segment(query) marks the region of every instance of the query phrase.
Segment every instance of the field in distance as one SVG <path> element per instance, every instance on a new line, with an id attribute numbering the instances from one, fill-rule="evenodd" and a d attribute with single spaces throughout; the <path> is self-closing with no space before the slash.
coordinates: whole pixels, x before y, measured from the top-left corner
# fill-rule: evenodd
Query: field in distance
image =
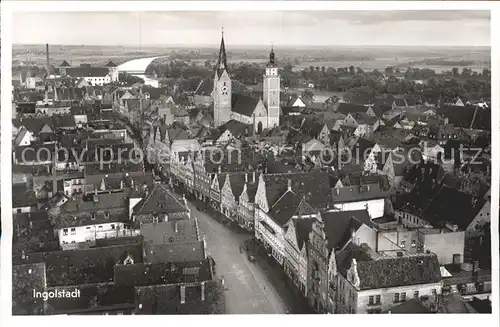
<path id="1" fill-rule="evenodd" d="M 485 68 L 490 69 L 490 47 L 437 47 L 355 46 L 309 46 L 299 47 L 275 46 L 275 51 L 279 62 L 283 64 L 289 63 L 293 65 L 294 70 L 301 70 L 310 66 L 341 67 L 355 66 L 367 71 L 371 71 L 375 69 L 382 70 L 386 67 L 391 66 L 398 67 L 403 71 L 407 67 L 432 69 L 439 73 L 456 67 L 460 69 L 467 68 L 480 72 Z M 212 62 L 216 60 L 218 52 L 218 45 L 180 46 L 171 47 L 149 46 L 138 47 L 126 46 L 59 45 L 50 45 L 49 51 L 51 63 L 56 66 L 66 59 L 74 66 L 84 63 L 95 65 L 102 65 L 111 60 L 118 64 L 137 58 L 164 56 L 160 61 L 169 61 L 173 59 L 180 59 L 202 65 L 208 60 Z M 245 62 L 261 64 L 265 64 L 268 59 L 269 46 L 232 46 L 226 41 L 226 46 L 229 62 L 234 63 Z M 44 65 L 46 58 L 44 44 L 34 45 L 25 45 L 13 44 L 13 63 Z"/>

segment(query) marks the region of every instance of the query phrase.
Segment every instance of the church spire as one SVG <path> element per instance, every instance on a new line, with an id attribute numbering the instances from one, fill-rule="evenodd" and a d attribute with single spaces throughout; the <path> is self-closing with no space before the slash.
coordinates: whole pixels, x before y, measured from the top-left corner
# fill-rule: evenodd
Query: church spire
<path id="1" fill-rule="evenodd" d="M 222 35 L 220 48 L 219 52 L 218 61 L 216 67 L 217 76 L 220 77 L 222 73 L 224 70 L 228 70 L 227 58 L 225 46 L 224 37 L 224 31 L 222 27 Z"/>
<path id="2" fill-rule="evenodd" d="M 269 60 L 268 67 L 274 67 L 275 65 L 275 55 L 273 47 L 273 44 L 271 44 L 271 50 L 269 56 Z"/>

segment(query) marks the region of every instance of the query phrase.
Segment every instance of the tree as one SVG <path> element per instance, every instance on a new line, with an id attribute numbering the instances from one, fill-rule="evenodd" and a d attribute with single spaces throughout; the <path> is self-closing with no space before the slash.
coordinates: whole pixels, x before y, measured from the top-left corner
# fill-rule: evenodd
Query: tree
<path id="1" fill-rule="evenodd" d="M 355 73 L 355 67 L 351 65 L 349 68 L 349 73 L 352 75 L 356 74 Z"/>
<path id="2" fill-rule="evenodd" d="M 455 67 L 455 68 L 452 69 L 452 75 L 454 76 L 458 76 L 459 74 L 459 69 Z"/>
<path id="3" fill-rule="evenodd" d="M 356 73 L 360 75 L 365 73 L 364 72 L 360 67 L 357 67 L 357 72 Z"/>
<path id="4" fill-rule="evenodd" d="M 314 94 L 313 95 L 312 91 L 306 89 L 306 90 L 303 91 L 301 95 L 302 100 L 306 101 L 307 102 L 312 101 Z"/>
<path id="5" fill-rule="evenodd" d="M 393 74 L 394 70 L 393 71 L 393 67 L 390 66 L 385 68 L 385 73 L 388 74 Z"/>
<path id="6" fill-rule="evenodd" d="M 465 76 L 471 76 L 472 74 L 472 70 L 470 68 L 466 68 L 464 67 L 462 71 L 462 75 Z"/>
<path id="7" fill-rule="evenodd" d="M 205 69 L 206 68 L 208 68 L 212 69 L 212 65 L 210 61 L 208 60 L 206 60 L 204 64 Z"/>
<path id="8" fill-rule="evenodd" d="M 324 65 L 323 67 L 322 65 L 321 70 L 323 74 L 324 75 L 326 71 L 326 67 Z"/>
<path id="9" fill-rule="evenodd" d="M 125 72 L 120 72 L 118 78 L 119 82 L 124 83 L 129 86 L 130 86 L 136 83 L 144 83 L 144 79 L 141 78 L 133 75 L 128 74 Z"/>
<path id="10" fill-rule="evenodd" d="M 309 69 L 310 67 L 310 72 L 313 72 L 314 70 L 314 66 L 310 66 Z"/>

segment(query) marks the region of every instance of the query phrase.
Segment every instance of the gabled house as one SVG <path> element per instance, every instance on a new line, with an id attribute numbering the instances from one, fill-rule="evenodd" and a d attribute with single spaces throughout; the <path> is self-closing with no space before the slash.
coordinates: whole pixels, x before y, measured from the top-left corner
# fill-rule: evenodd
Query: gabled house
<path id="1" fill-rule="evenodd" d="M 368 137 L 376 131 L 380 125 L 380 119 L 375 116 L 373 116 L 361 113 L 352 113 L 354 114 L 349 113 L 344 120 L 343 125 L 355 128 L 354 135 L 364 137 Z"/>
<path id="2" fill-rule="evenodd" d="M 258 183 L 258 176 L 256 177 L 255 171 L 251 175 L 251 179 L 246 173 L 245 178 L 245 183 L 242 191 L 238 201 L 238 219 L 239 225 L 250 231 L 254 231 L 255 207 L 255 196 L 257 191 Z"/>
<path id="3" fill-rule="evenodd" d="M 228 218 L 234 221 L 237 220 L 238 204 L 239 199 L 246 181 L 248 180 L 248 174 L 244 173 L 230 173 L 226 174 L 225 179 L 223 186 L 221 190 L 221 212 Z"/>
<path id="4" fill-rule="evenodd" d="M 337 313 L 349 314 L 347 313 L 380 313 L 391 309 L 407 299 L 414 298 L 421 300 L 425 299 L 429 301 L 429 305 L 433 312 L 437 312 L 439 308 L 441 291 L 443 283 L 439 263 L 435 254 L 405 255 L 402 251 L 400 255 L 382 255 L 375 253 L 373 249 L 365 244 L 358 244 L 352 243 L 336 254 L 337 286 Z"/>
<path id="5" fill-rule="evenodd" d="M 220 171 L 217 173 L 213 174 L 212 180 L 210 188 L 210 206 L 214 209 L 220 212 L 221 212 L 221 192 L 224 185 L 225 179 L 227 174 L 225 173 L 220 173 Z"/>
<path id="6" fill-rule="evenodd" d="M 327 173 L 310 172 L 308 173 L 264 174 L 260 175 L 255 201 L 255 234 L 257 239 L 262 241 L 267 249 L 280 264 L 283 264 L 284 256 L 284 236 L 288 222 L 292 217 L 303 201 L 314 208 L 328 208 L 331 204 L 331 200 L 328 195 L 329 191 L 329 178 Z"/>
<path id="7" fill-rule="evenodd" d="M 372 220 L 373 219 L 384 216 L 385 204 L 385 200 L 390 194 L 389 192 L 382 189 L 378 183 L 374 183 L 372 184 L 366 184 L 341 187 L 331 189 L 331 193 L 334 210 L 346 211 L 361 210 L 367 210 Z"/>
<path id="8" fill-rule="evenodd" d="M 317 214 L 313 221 L 307 244 L 307 255 L 308 259 L 307 268 L 307 297 L 309 305 L 318 313 L 336 313 L 338 289 L 336 281 L 337 281 L 336 253 L 347 245 L 366 243 L 373 244 L 377 235 L 373 225 L 365 209 L 360 211 L 342 212 L 337 211 Z"/>
<path id="9" fill-rule="evenodd" d="M 312 229 L 312 226 L 314 219 L 308 218 L 292 218 L 288 226 L 285 236 L 285 246 L 284 271 L 303 296 L 307 297 L 308 284 L 307 283 L 307 269 L 308 259 L 307 244 L 309 240 L 309 235 Z M 307 214 L 314 214 L 313 210 L 312 212 L 307 212 Z"/>
<path id="10" fill-rule="evenodd" d="M 75 249 L 94 245 L 97 240 L 106 238 L 116 238 L 136 235 L 133 226 L 133 222 L 129 220 L 127 203 L 128 193 L 124 192 L 115 193 L 101 192 L 100 195 L 96 189 L 93 195 L 85 195 L 75 196 L 63 204 L 56 210 L 50 212 L 51 220 L 55 222 L 55 227 L 62 250 Z"/>
<path id="11" fill-rule="evenodd" d="M 168 186 L 160 183 L 154 183 L 152 190 L 148 189 L 147 185 L 142 185 L 144 195 L 140 200 L 131 207 L 133 222 L 150 223 L 164 222 L 169 221 L 185 220 L 191 218 L 190 212 L 185 199 L 181 200 L 168 189 Z"/>

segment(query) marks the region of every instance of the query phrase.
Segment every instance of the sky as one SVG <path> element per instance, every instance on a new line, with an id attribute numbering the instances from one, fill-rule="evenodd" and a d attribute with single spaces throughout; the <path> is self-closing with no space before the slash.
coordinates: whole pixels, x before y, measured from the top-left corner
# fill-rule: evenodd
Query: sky
<path id="1" fill-rule="evenodd" d="M 18 44 L 99 45 L 147 46 L 152 45 L 211 45 L 216 46 L 220 43 L 221 27 L 223 27 L 226 43 L 236 46 L 273 44 L 284 46 L 331 45 L 360 45 L 373 46 L 377 45 L 426 46 L 490 46 L 490 11 L 451 10 L 416 11 L 262 11 L 244 12 L 240 11 L 226 12 L 217 11 L 189 12 L 77 12 L 13 13 L 13 43 Z"/>

